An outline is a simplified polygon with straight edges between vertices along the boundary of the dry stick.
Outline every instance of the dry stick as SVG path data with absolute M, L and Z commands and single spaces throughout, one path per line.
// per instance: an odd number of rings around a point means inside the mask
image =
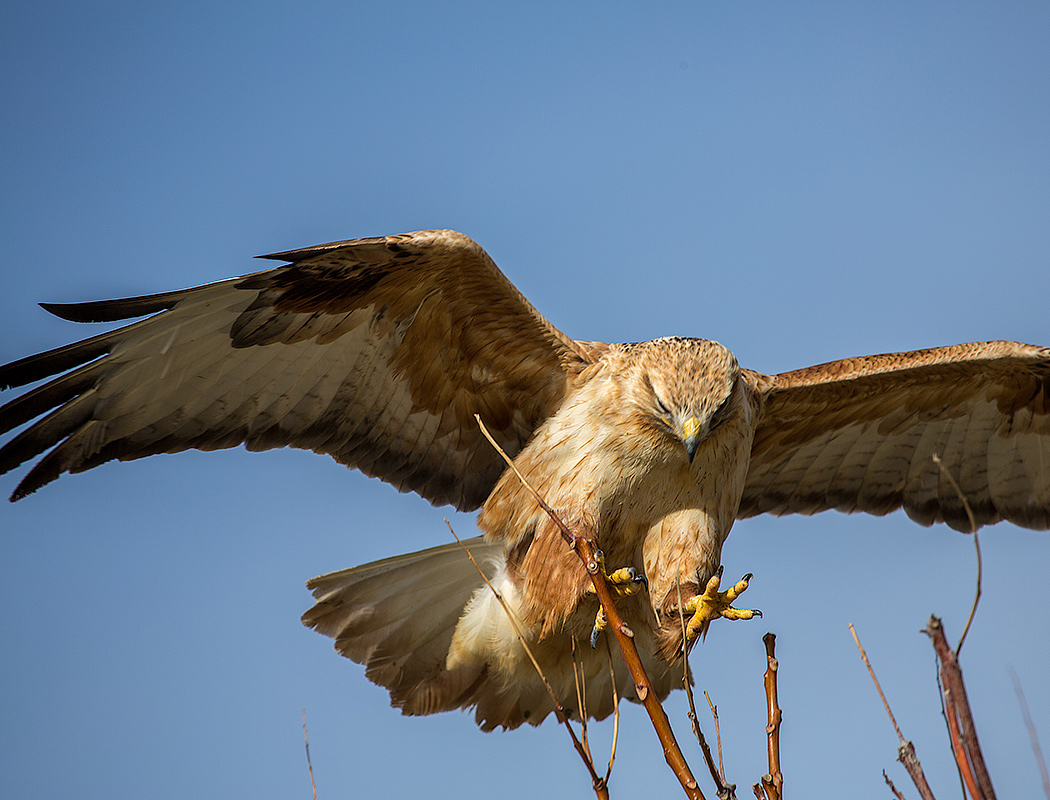
M 683 670 L 683 683 L 687 696 L 689 708 L 688 717 L 691 722 L 693 732 L 701 748 L 704 758 L 716 787 L 716 793 L 720 800 L 736 800 L 735 789 L 735 784 L 729 784 L 725 781 L 724 774 L 719 772 L 714 763 L 713 756 L 700 727 L 696 711 L 691 683 L 686 631 L 686 624 L 683 611 L 684 607 L 679 577 L 676 572 L 676 583 L 679 614 L 682 628 L 683 641 L 682 648 Z
M 1050 800 L 1050 775 L 1047 770 L 1047 766 L 1041 750 L 1036 729 L 1030 713 L 1020 681 L 1014 668 L 1010 665 L 1008 669 L 1011 676 L 1015 691 L 1029 736 L 1031 745 L 1040 773 L 1044 795 Z
M 953 749 L 958 763 L 965 776 L 971 767 L 975 785 L 969 789 L 975 800 L 994 800 L 995 794 L 979 744 L 962 676 L 962 672 L 955 654 L 948 645 L 941 620 L 932 615 L 924 632 L 930 637 L 940 665 L 938 674 L 942 685 Z
M 956 481 L 947 470 L 938 455 L 934 453 L 931 458 L 948 481 L 961 502 L 970 524 L 970 532 L 973 537 L 975 547 L 977 564 L 976 589 L 974 601 L 962 634 L 955 650 L 955 655 L 957 659 L 974 618 L 982 592 L 982 557 L 977 533 L 978 529 L 971 507 Z
M 610 684 L 612 688 L 614 708 L 613 734 L 609 760 L 605 781 L 607 784 L 610 778 L 615 759 L 618 740 L 619 725 L 620 719 L 619 698 L 616 683 L 615 671 L 613 666 L 611 650 L 606 637 L 605 642 L 607 661 L 607 666 L 609 667 L 610 679 Z
M 775 635 L 767 632 L 763 638 L 766 649 L 767 661 L 767 669 L 764 676 L 764 683 L 767 699 L 768 721 L 767 728 L 769 772 L 762 777 L 762 788 L 769 800 L 782 800 L 783 778 L 780 765 L 780 756 L 779 737 L 782 714 L 777 697 L 777 678 L 778 662 L 775 656 Z
M 309 773 L 313 795 L 313 800 L 317 800 L 317 793 L 309 750 L 309 744 L 305 716 L 305 708 L 301 709 L 305 747 Z
M 713 719 L 715 727 L 718 753 L 719 769 L 719 773 L 722 780 L 725 781 L 725 775 L 723 762 L 722 745 L 720 730 L 720 724 L 716 705 L 712 702 L 708 692 L 704 690 L 705 699 L 707 700 Z
M 580 756 L 591 776 L 593 789 L 598 797 L 609 800 L 608 788 L 605 781 L 597 775 L 588 749 L 580 742 L 570 724 L 568 716 L 538 662 L 530 649 L 513 613 L 504 600 L 477 563 L 470 551 L 457 536 L 447 518 L 445 522 L 456 541 L 462 548 L 504 610 L 518 638 L 555 705 L 556 718 L 564 725 L 570 736 L 574 747 Z
M 905 800 L 904 796 L 898 791 L 893 783 L 884 770 L 883 769 L 882 775 L 883 773 L 884 780 L 894 795 L 898 800 Z
M 574 682 L 577 696 L 577 707 L 580 711 L 581 725 L 581 743 L 592 763 L 593 757 L 589 746 L 585 687 L 581 685 L 582 681 L 582 665 L 577 663 L 575 638 L 570 638 L 571 652 L 573 663 Z
M 872 666 L 851 622 L 849 628 L 861 655 L 863 661 L 869 672 L 899 740 L 898 759 L 908 772 L 920 794 L 923 800 L 935 800 L 916 755 L 914 746 L 910 741 L 906 741 L 891 710 L 887 700 L 876 677 Z
M 624 660 L 635 682 L 636 693 L 649 715 L 653 726 L 662 745 L 665 759 L 689 797 L 705 800 L 703 795 L 685 760 L 660 702 L 651 686 L 630 630 L 617 610 L 607 583 L 600 572 L 595 547 L 587 538 L 574 535 L 524 478 L 511 460 L 492 437 L 479 416 L 475 414 L 475 418 L 483 434 L 558 528 L 569 547 L 577 553 L 590 576 L 600 603 L 605 612 L 609 628 L 613 631 L 620 646 Z

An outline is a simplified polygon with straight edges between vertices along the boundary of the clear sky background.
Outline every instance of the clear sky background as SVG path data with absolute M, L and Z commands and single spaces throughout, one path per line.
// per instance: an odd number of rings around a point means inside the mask
M 97 331 L 49 317 L 35 302 L 103 299 L 194 285 L 263 268 L 248 256 L 352 237 L 448 226 L 473 236 L 542 312 L 572 337 L 627 342 L 675 333 L 719 339 L 748 367 L 771 373 L 854 355 L 1001 338 L 1050 344 L 1050 8 L 1041 3 L 459 3 L 65 3 L 6 3 L 0 13 L 0 244 L 0 360 L 11 360 Z M 472 536 L 473 515 L 452 515 L 311 453 L 222 451 L 116 463 L 59 482 L 0 513 L 0 783 L 5 796 L 44 798 L 309 798 L 299 709 L 306 710 L 319 797 L 592 797 L 587 776 L 558 725 L 483 735 L 465 713 L 403 719 L 357 667 L 297 620 L 311 602 L 302 581 L 317 574 L 450 540 L 442 518 Z M 716 625 L 692 659 L 698 682 L 720 706 L 727 773 L 743 795 L 765 769 L 762 633 L 778 633 L 785 783 L 791 797 L 887 798 L 883 768 L 911 798 L 915 793 L 895 758 L 897 742 L 846 627 L 855 622 L 906 735 L 914 740 L 938 798 L 959 796 L 939 709 L 931 646 L 917 631 L 937 611 L 954 641 L 969 612 L 976 570 L 971 539 L 939 527 L 924 530 L 899 513 L 882 518 L 833 514 L 739 522 L 722 553 L 728 576 L 756 573 L 745 603 L 765 610 L 764 621 Z M 1002 525 L 984 529 L 985 594 L 962 658 L 982 742 L 1000 797 L 1038 797 L 1040 782 L 1007 668 L 1016 668 L 1044 742 L 1050 742 L 1049 536 Z M 678 791 L 641 708 L 624 711 L 613 797 L 676 796 Z M 667 706 L 699 775 L 680 691 Z M 606 751 L 611 725 L 592 731 L 597 752 Z

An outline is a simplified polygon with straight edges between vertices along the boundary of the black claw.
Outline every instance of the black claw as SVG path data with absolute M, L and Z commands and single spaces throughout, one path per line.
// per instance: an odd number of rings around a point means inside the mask
M 755 616 L 759 617 L 763 617 L 761 610 L 755 609 L 751 610 Z
M 748 573 L 741 579 L 744 581 L 750 581 L 753 576 L 753 573 Z
M 590 640 L 590 645 L 592 649 L 596 649 L 599 636 L 601 632 L 595 625 L 592 629 Z
M 628 567 L 631 582 L 637 584 L 641 582 L 647 589 L 649 585 L 647 577 L 642 573 L 632 567 Z
M 724 567 L 723 565 L 719 565 L 718 569 L 716 571 L 717 577 L 721 578 L 723 574 Z

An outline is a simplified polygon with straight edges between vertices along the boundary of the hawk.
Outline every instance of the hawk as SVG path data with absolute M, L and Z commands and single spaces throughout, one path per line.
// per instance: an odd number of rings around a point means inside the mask
M 828 509 L 883 515 L 900 507 L 918 523 L 970 530 L 967 510 L 950 482 L 957 482 L 978 526 L 1005 520 L 1034 530 L 1050 528 L 1050 349 L 1011 342 L 988 342 L 842 360 L 773 376 L 741 368 L 731 352 L 714 341 L 675 337 L 624 345 L 572 340 L 535 310 L 472 239 L 452 231 L 436 230 L 338 242 L 264 256 L 286 262 L 274 269 L 198 287 L 144 297 L 43 307 L 64 319 L 83 322 L 145 318 L 116 330 L 0 367 L 0 389 L 46 381 L 0 408 L 0 434 L 32 422 L 0 448 L 0 473 L 43 454 L 11 495 L 16 501 L 61 475 L 104 463 L 190 449 L 297 447 L 315 451 L 437 504 L 477 510 L 481 536 L 465 543 L 505 601 L 559 697 L 574 697 L 574 659 L 588 680 L 589 715 L 600 719 L 612 712 L 612 682 L 621 697 L 635 698 L 634 683 L 623 664 L 587 641 L 598 636 L 588 575 L 541 507 L 480 432 L 477 414 L 526 479 L 570 527 L 595 541 L 609 566 L 629 568 L 619 605 L 662 699 L 677 681 L 667 669 L 714 617 L 742 615 L 704 590 L 720 568 L 720 550 L 735 520 L 766 512 L 811 514 Z M 302 621 L 334 639 L 338 652 L 365 665 L 367 677 L 388 689 L 394 705 L 409 715 L 472 707 L 483 729 L 538 723 L 554 708 L 505 611 L 457 544 L 449 544 L 317 577 L 307 584 L 317 600 Z M 683 642 L 681 614 L 692 617 Z

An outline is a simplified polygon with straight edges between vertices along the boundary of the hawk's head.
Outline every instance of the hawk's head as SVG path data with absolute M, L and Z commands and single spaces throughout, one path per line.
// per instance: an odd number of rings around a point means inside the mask
M 719 343 L 707 340 L 676 337 L 666 337 L 637 344 L 626 345 L 629 356 L 624 381 L 635 409 L 650 429 L 679 443 L 690 462 L 703 442 L 735 412 L 740 402 L 739 384 L 740 368 L 733 354 Z

